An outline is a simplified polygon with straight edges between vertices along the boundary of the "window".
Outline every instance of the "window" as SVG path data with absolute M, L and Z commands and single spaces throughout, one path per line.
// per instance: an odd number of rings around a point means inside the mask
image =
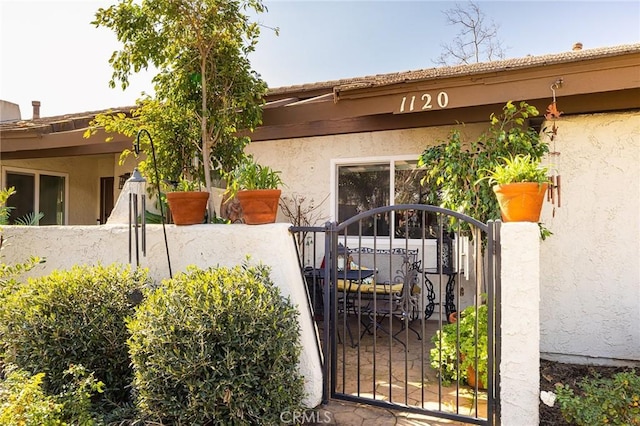
M 355 164 L 337 164 L 337 219 L 340 223 L 357 214 L 379 207 L 395 204 L 427 204 L 428 189 L 422 186 L 420 182 L 426 171 L 417 167 L 417 160 L 386 160 Z M 422 214 L 409 210 L 405 213 L 392 218 L 389 213 L 375 218 L 370 218 L 362 222 L 362 236 L 393 236 L 403 239 L 408 232 L 408 238 L 422 238 Z M 348 230 L 349 235 L 359 235 L 359 224 L 354 224 Z M 433 218 L 427 217 L 425 223 L 428 227 Z
M 67 179 L 66 175 L 39 171 L 5 168 L 5 187 L 14 187 L 17 192 L 8 199 L 7 205 L 13 208 L 10 214 L 9 223 L 14 223 L 18 219 L 37 212 L 42 212 L 44 215 L 40 221 L 40 225 L 62 225 L 66 223 L 66 207 Z

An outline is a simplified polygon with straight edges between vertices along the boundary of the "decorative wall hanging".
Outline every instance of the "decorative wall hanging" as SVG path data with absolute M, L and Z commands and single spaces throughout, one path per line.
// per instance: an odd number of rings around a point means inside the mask
M 549 155 L 551 163 L 549 167 L 550 174 L 549 179 L 549 183 L 547 193 L 547 200 L 551 202 L 553 206 L 553 210 L 552 215 L 555 216 L 555 208 L 561 206 L 561 177 L 559 171 L 560 152 L 556 149 L 556 143 L 558 132 L 558 128 L 555 120 L 559 118 L 563 113 L 557 109 L 556 94 L 556 89 L 562 88 L 563 79 L 559 77 L 550 87 L 552 94 L 552 102 L 547 108 L 545 118 L 547 121 L 551 121 L 551 127 L 545 129 L 550 139 L 551 144 Z

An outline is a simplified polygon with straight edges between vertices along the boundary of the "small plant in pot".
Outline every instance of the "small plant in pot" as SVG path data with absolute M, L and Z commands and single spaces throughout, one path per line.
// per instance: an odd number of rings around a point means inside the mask
M 497 198 L 503 222 L 521 221 L 538 222 L 549 180 L 547 168 L 540 165 L 540 161 L 533 158 L 529 155 L 520 154 L 507 158 L 503 157 L 501 162 L 488 172 L 487 177 Z
M 173 191 L 166 193 L 167 202 L 169 206 L 174 224 L 179 225 L 188 225 L 199 224 L 204 223 L 208 199 L 210 195 L 208 191 L 203 191 L 199 190 L 200 185 L 196 182 L 181 178 L 174 187 Z
M 449 324 L 445 324 L 432 338 L 435 347 L 430 350 L 430 361 L 431 367 L 439 371 L 443 383 L 447 385 L 453 380 L 459 380 L 465 382 L 471 386 L 475 386 L 476 370 L 477 365 L 478 388 L 485 388 L 487 383 L 488 343 L 488 309 L 486 304 L 480 304 L 477 309 L 475 305 L 467 306 L 458 317 L 459 321 Z
M 283 182 L 280 176 L 281 172 L 257 163 L 251 154 L 242 159 L 232 171 L 226 174 L 228 184 L 226 194 L 227 203 L 236 196 L 241 205 L 244 223 L 249 224 L 256 224 L 275 223 Z

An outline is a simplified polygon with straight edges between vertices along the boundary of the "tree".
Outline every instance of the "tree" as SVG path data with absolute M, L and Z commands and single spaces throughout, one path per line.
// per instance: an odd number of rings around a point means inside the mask
M 498 36 L 498 26 L 492 21 L 487 24 L 485 15 L 476 2 L 470 1 L 466 7 L 456 3 L 455 7 L 444 12 L 448 24 L 458 26 L 462 28 L 450 44 L 441 44 L 444 51 L 434 63 L 442 66 L 467 64 L 485 61 L 491 61 L 504 58 L 504 50 Z
M 106 131 L 115 131 L 132 136 L 143 127 L 155 131 L 154 145 L 158 147 L 159 162 L 163 170 L 163 178 L 173 180 L 184 178 L 202 181 L 210 192 L 212 185 L 212 170 L 230 171 L 242 156 L 249 138 L 237 136 L 237 130 L 252 130 L 261 123 L 261 107 L 267 88 L 266 83 L 251 69 L 248 54 L 254 50 L 260 33 L 258 24 L 250 21 L 244 11 L 252 9 L 258 14 L 267 11 L 260 0 L 143 0 L 139 3 L 132 0 L 122 0 L 118 4 L 97 11 L 93 24 L 111 29 L 123 45 L 121 50 L 114 52 L 109 61 L 113 69 L 110 87 L 116 87 L 117 82 L 126 90 L 130 74 L 152 66 L 159 70 L 153 79 L 155 95 L 142 100 L 130 116 L 124 114 L 98 116 L 94 124 L 104 126 Z M 213 194 L 209 198 L 209 210 L 213 211 Z M 168 176 L 177 173 L 181 176 Z

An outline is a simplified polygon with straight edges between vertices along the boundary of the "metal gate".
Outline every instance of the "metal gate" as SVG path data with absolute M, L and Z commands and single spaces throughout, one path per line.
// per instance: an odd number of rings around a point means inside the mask
M 500 266 L 500 222 L 482 223 L 470 217 L 440 207 L 417 204 L 405 204 L 378 208 L 358 214 L 342 223 L 327 223 L 321 227 L 291 227 L 299 252 L 300 264 L 309 293 L 309 302 L 317 322 L 323 357 L 323 400 L 339 399 L 480 425 L 499 424 Z

